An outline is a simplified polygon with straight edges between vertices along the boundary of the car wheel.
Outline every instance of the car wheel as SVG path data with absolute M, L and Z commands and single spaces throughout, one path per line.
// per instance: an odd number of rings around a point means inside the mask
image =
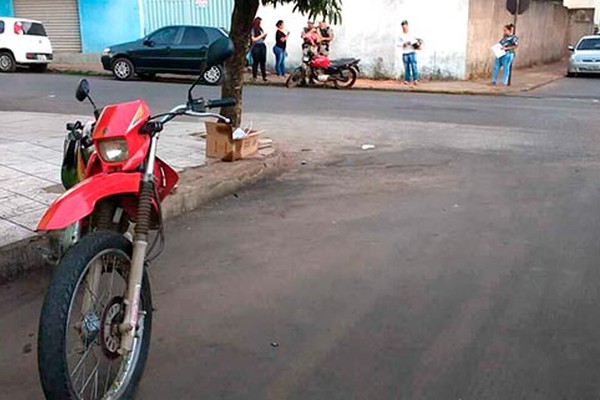
M 113 75 L 116 79 L 124 81 L 129 80 L 133 78 L 135 72 L 134 67 L 131 61 L 125 58 L 119 58 L 114 61 L 112 68 Z
M 34 64 L 30 65 L 30 70 L 37 73 L 42 73 L 46 71 L 48 65 L 46 64 Z
M 218 66 L 213 66 L 213 67 L 207 70 L 203 75 L 203 80 L 209 85 L 216 85 L 220 84 L 223 78 L 223 71 L 222 67 Z
M 16 63 L 14 58 L 12 54 L 8 52 L 1 52 L 0 55 L 0 72 L 14 72 L 16 68 Z
M 155 79 L 156 75 L 155 73 L 138 73 L 137 75 L 141 80 L 150 81 L 154 79 Z

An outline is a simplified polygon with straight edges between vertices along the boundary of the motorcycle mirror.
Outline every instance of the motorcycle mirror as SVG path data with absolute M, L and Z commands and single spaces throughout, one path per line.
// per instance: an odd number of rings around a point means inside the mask
M 78 101 L 82 102 L 87 98 L 88 98 L 90 90 L 89 82 L 85 79 L 81 79 L 78 85 L 75 96 Z
M 219 39 L 211 44 L 208 49 L 206 63 L 207 69 L 217 65 L 221 64 L 225 61 L 233 54 L 234 50 L 234 45 L 231 39 L 224 37 Z

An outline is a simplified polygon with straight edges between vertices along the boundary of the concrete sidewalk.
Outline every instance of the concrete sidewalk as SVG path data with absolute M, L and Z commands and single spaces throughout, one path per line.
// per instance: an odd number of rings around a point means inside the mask
M 488 95 L 512 95 L 533 90 L 564 77 L 567 68 L 566 61 L 558 62 L 514 71 L 511 87 L 490 86 L 490 79 L 483 79 L 463 81 L 423 80 L 418 86 L 410 85 L 404 85 L 402 81 L 394 80 L 384 80 L 358 79 L 354 89 L 426 93 L 463 94 Z M 57 63 L 49 65 L 50 70 L 57 73 L 89 74 L 110 76 L 111 73 L 103 70 L 101 64 L 71 64 Z M 281 86 L 285 85 L 285 79 L 270 75 L 269 82 L 264 83 L 260 80 L 253 82 L 247 73 L 246 78 L 247 84 Z M 159 80 L 170 80 L 190 79 L 194 77 L 177 76 L 168 74 L 159 76 Z
M 37 113 L 15 112 L 0 112 L 0 125 L 2 129 L 0 136 L 0 219 L 0 283 L 29 268 L 28 263 L 39 264 L 39 257 L 27 253 L 26 248 L 39 239 L 35 230 L 38 222 L 47 208 L 63 191 L 60 179 L 63 143 L 66 133 L 65 126 L 68 121 L 86 121 L 90 117 Z M 266 153 L 253 159 L 242 162 L 219 165 L 224 163 L 211 163 L 209 168 L 196 169 L 207 164 L 205 157 L 205 140 L 198 135 L 205 130 L 202 122 L 171 122 L 161 137 L 158 155 L 182 173 L 178 192 L 165 204 L 164 211 L 167 216 L 178 215 L 185 211 L 196 208 L 204 201 L 221 193 L 220 182 L 232 181 L 236 184 L 242 184 L 257 178 L 261 175 L 279 167 L 278 162 L 265 162 Z

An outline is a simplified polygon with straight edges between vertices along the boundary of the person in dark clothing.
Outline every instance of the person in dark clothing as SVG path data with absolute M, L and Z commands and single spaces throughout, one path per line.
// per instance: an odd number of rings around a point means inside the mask
M 321 45 L 320 48 L 320 53 L 323 55 L 328 55 L 330 51 L 330 45 L 332 41 L 333 41 L 335 37 L 332 28 L 328 25 L 326 21 L 321 21 L 319 24 L 318 34 L 319 33 Z
M 286 72 L 286 68 L 285 64 L 286 56 L 287 40 L 290 32 L 285 31 L 284 21 L 279 20 L 276 25 L 277 26 L 276 41 L 275 45 L 273 49 L 276 59 L 276 74 L 281 77 L 285 76 Z
M 252 50 L 251 52 L 253 60 L 252 72 L 253 74 L 253 79 L 257 79 L 259 65 L 261 70 L 263 80 L 267 82 L 266 69 L 266 64 L 267 50 L 265 42 L 267 35 L 264 31 L 261 26 L 262 19 L 258 16 L 254 21 L 251 32 L 252 44 Z

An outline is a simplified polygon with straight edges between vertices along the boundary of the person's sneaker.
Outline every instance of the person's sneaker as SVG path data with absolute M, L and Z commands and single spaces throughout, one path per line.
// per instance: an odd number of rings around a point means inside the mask
M 404 81 L 403 84 L 406 85 L 410 85 L 410 82 L 408 81 Z
M 416 86 L 418 86 L 419 85 L 419 81 L 416 80 L 412 83 Z

